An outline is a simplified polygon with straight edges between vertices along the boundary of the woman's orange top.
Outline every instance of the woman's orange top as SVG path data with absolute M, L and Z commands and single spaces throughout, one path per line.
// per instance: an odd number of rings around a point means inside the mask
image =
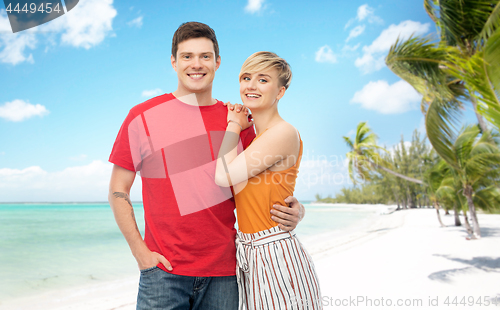
M 300 140 L 300 150 L 297 160 L 293 166 L 281 171 L 271 171 L 268 169 L 249 179 L 247 185 L 238 193 L 235 196 L 238 224 L 238 229 L 244 233 L 254 233 L 274 227 L 279 224 L 272 220 L 270 210 L 275 203 L 283 206 L 287 206 L 284 200 L 287 196 L 292 196 L 294 191 L 298 171 L 302 155 L 303 147 L 302 140 Z M 254 139 L 260 137 L 261 134 Z

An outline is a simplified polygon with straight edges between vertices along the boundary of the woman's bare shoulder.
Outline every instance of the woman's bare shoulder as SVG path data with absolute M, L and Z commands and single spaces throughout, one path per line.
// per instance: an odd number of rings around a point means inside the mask
M 298 132 L 296 128 L 292 125 L 285 121 L 283 121 L 270 128 L 262 134 L 262 139 L 267 141 L 278 147 L 284 147 L 283 151 L 286 153 L 295 154 L 295 150 L 297 149 L 300 144 L 300 140 Z
M 299 143 L 299 137 L 298 130 L 291 124 L 285 121 L 283 121 L 272 128 L 270 129 L 275 129 L 275 133 L 279 133 L 280 137 L 289 141 L 291 141 L 295 140 Z

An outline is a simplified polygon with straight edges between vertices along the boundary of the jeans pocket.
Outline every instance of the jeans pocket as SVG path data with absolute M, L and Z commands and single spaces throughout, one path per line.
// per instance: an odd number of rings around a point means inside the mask
M 160 268 L 156 266 L 154 266 L 149 268 L 141 270 L 140 271 L 141 275 L 144 275 L 152 273 L 158 269 Z

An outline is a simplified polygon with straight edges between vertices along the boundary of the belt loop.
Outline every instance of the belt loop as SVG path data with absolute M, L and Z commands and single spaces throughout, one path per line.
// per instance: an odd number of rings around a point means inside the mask
M 254 244 L 254 239 L 251 239 L 251 245 L 252 249 L 255 249 Z

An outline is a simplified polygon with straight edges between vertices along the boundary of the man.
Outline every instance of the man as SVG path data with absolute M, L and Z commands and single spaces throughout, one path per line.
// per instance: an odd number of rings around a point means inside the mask
M 212 85 L 215 73 L 221 62 L 217 40 L 214 31 L 205 24 L 192 22 L 183 24 L 178 28 L 173 37 L 171 63 L 178 76 L 178 86 L 175 92 L 153 98 L 131 109 L 119 132 L 109 159 L 114 165 L 110 183 L 109 201 L 117 223 L 128 243 L 141 271 L 137 309 L 238 309 L 238 292 L 235 274 L 236 266 L 234 201 L 231 189 L 217 187 L 214 181 L 215 161 L 227 124 L 227 108 L 222 102 L 212 98 Z M 303 215 L 303 207 L 292 196 L 287 201 L 291 206 L 276 206 L 270 215 L 284 230 L 292 230 Z M 141 174 L 143 186 L 143 199 L 146 225 L 144 241 L 137 227 L 129 194 L 137 171 Z M 249 128 L 240 134 L 243 148 L 248 146 L 255 136 L 253 129 Z

